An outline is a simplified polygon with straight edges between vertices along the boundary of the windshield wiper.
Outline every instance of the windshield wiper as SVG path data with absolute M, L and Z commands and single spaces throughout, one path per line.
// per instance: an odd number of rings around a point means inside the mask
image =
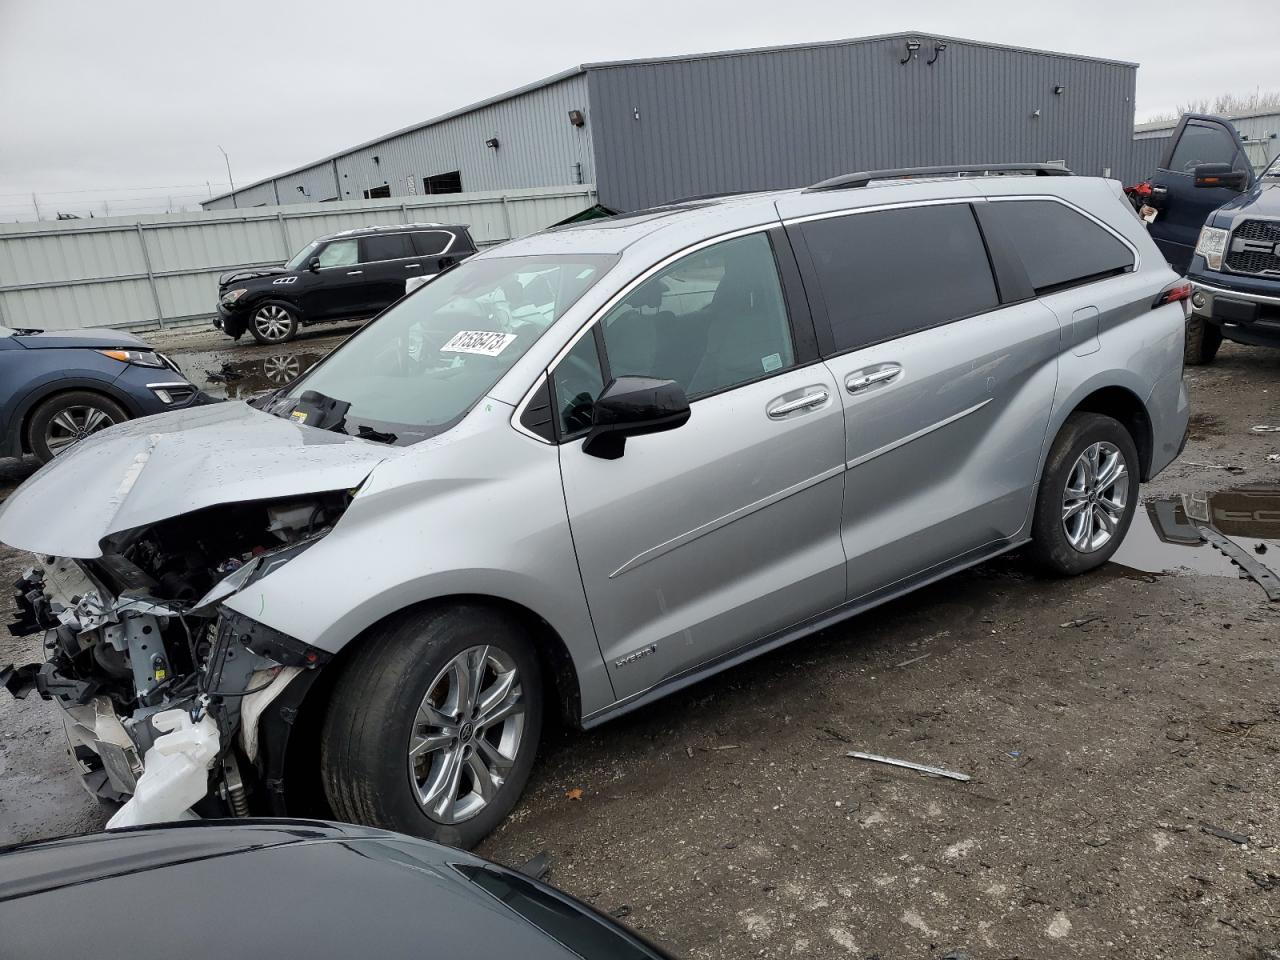
M 393 444 L 397 441 L 398 435 L 394 433 L 379 431 L 361 423 L 357 428 L 357 438 L 383 443 Z

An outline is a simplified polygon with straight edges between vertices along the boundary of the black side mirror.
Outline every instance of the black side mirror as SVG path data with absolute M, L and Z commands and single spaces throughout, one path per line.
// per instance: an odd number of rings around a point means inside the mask
M 313 257 L 308 262 L 308 269 L 315 274 L 320 268 L 320 261 L 318 257 Z
M 1203 188 L 1223 187 L 1237 191 L 1243 191 L 1248 184 L 1248 175 L 1245 171 L 1236 169 L 1226 163 L 1205 163 L 1196 165 L 1193 169 L 1194 187 Z
M 583 452 L 604 459 L 617 459 L 623 455 L 626 437 L 666 431 L 687 423 L 691 413 L 688 400 L 682 387 L 674 381 L 632 376 L 617 377 L 607 385 L 593 405 L 592 426 L 583 446 Z

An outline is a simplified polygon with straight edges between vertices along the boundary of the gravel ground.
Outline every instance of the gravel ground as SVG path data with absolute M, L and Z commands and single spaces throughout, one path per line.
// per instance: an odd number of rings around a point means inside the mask
M 1280 949 L 1280 773 L 1279 606 L 1211 549 L 1163 545 L 1141 513 L 1116 563 L 1074 581 L 1045 581 L 1029 576 L 1017 554 L 978 568 L 724 674 L 588 734 L 562 733 L 546 745 L 524 802 L 479 852 L 509 864 L 549 850 L 554 882 L 689 957 L 1036 957 L 1200 957 L 1262 960 Z M 1188 370 L 1194 413 L 1192 437 L 1182 459 L 1142 492 L 1152 498 L 1274 483 L 1280 499 L 1280 465 L 1267 462 L 1276 440 L 1249 427 L 1280 422 L 1280 353 L 1227 344 L 1214 367 Z M 54 709 L 35 698 L 20 702 L 0 700 L 0 842 L 87 831 L 101 826 L 109 812 L 87 798 L 71 775 Z M 280 374 L 279 350 L 237 347 L 200 332 L 156 340 L 193 375 L 233 362 L 232 379 L 210 389 L 242 396 Z M 1280 546 L 1280 516 L 1263 495 L 1236 537 L 1247 548 Z M 851 749 L 913 760 L 970 774 L 967 784 L 848 758 Z M 290 350 L 303 366 L 339 340 L 327 329 Z M 38 645 L 0 637 L 0 663 L 36 657 Z M 0 497 L 34 467 L 0 462 Z M 0 547 L 0 575 L 9 582 L 24 559 Z

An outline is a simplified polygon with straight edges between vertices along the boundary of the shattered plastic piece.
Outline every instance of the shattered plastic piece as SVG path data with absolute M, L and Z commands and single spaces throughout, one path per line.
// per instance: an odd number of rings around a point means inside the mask
M 206 796 L 208 788 L 208 770 L 217 756 L 219 748 L 219 733 L 216 723 L 207 712 L 198 722 L 193 722 L 186 710 L 178 709 L 158 713 L 150 719 L 156 729 L 163 731 L 143 757 L 143 775 L 138 779 L 134 796 L 106 823 L 109 829 L 195 818 L 189 807 Z
M 1203 824 L 1201 828 L 1203 833 L 1240 845 L 1247 845 L 1250 841 L 1250 837 L 1246 835 L 1233 833 L 1222 828 L 1206 824 Z
M 972 778 L 968 775 L 939 768 L 891 758 L 855 751 L 849 751 L 846 756 L 896 766 L 929 774 L 967 782 Z
M 551 853 L 544 849 L 517 868 L 517 872 L 536 880 L 545 881 L 549 878 L 551 871 Z

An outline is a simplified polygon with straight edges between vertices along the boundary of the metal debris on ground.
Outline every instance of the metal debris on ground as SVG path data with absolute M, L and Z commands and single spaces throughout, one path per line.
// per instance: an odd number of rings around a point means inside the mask
M 895 668 L 901 668 L 924 660 L 931 656 L 931 653 L 926 653 L 899 663 L 895 664 Z
M 1246 835 L 1238 834 L 1228 831 L 1222 828 L 1213 826 L 1206 824 L 1202 824 L 1201 831 L 1208 835 L 1240 845 L 1245 845 L 1250 843 L 1250 837 Z
M 1103 619 L 1099 614 L 1094 616 L 1074 619 L 1060 624 L 1060 628 L 1071 628 L 1080 627 L 1092 622 Z
M 1250 432 L 1259 433 L 1280 433 L 1280 425 L 1272 425 L 1260 424 L 1252 427 Z
M 928 774 L 967 782 L 972 778 L 968 775 L 944 769 L 902 760 L 856 751 L 849 751 L 847 757 L 861 759 L 909 769 Z
M 1242 576 L 1252 579 L 1262 587 L 1271 601 L 1280 600 L 1280 578 L 1268 567 L 1263 564 L 1234 542 L 1213 528 L 1198 524 L 1196 528 L 1204 540 L 1225 556 L 1240 569 Z

